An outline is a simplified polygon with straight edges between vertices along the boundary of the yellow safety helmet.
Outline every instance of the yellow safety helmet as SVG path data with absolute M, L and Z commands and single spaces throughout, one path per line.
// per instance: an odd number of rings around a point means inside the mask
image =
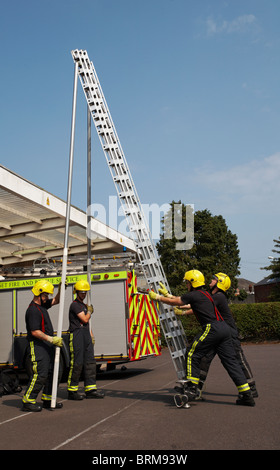
M 190 282 L 193 288 L 195 288 L 200 287 L 205 285 L 205 280 L 204 276 L 200 271 L 196 270 L 190 270 L 185 273 L 184 280 L 186 280 Z
M 222 290 L 225 291 L 226 291 L 230 288 L 231 284 L 231 280 L 230 280 L 229 276 L 223 273 L 218 273 L 214 275 L 214 278 L 217 279 L 217 287 Z
M 90 290 L 90 286 L 88 282 L 84 280 L 79 280 L 81 281 L 77 281 L 74 286 L 74 291 L 73 289 L 74 294 L 78 291 L 88 291 Z
M 43 279 L 39 281 L 33 286 L 32 291 L 35 296 L 38 296 L 43 293 L 52 294 L 53 294 L 54 288 L 53 284 L 52 284 L 48 281 Z

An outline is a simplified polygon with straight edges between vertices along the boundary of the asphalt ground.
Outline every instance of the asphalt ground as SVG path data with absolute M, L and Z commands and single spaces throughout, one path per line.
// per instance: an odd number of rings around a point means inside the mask
M 0 404 L 0 450 L 83 451 L 88 463 L 111 464 L 121 467 L 129 463 L 144 464 L 144 457 L 136 462 L 136 456 L 144 455 L 155 456 L 145 464 L 174 464 L 178 461 L 163 461 L 163 455 L 184 456 L 196 455 L 195 451 L 275 451 L 280 449 L 279 421 L 280 423 L 279 385 L 280 343 L 270 343 L 243 346 L 245 354 L 254 374 L 259 394 L 255 407 L 236 406 L 237 389 L 216 356 L 213 362 L 207 379 L 203 402 L 192 402 L 190 408 L 186 409 L 176 407 L 173 400 L 174 388 L 177 378 L 173 364 L 168 350 L 163 350 L 161 356 L 127 364 L 124 371 L 119 365 L 115 371 L 98 373 L 97 386 L 105 391 L 105 399 L 76 401 L 67 401 L 67 383 L 61 383 L 58 390 L 58 401 L 63 402 L 63 408 L 56 410 L 43 410 L 38 413 L 28 413 L 21 411 L 21 400 L 27 382 L 22 380 L 23 391 L 13 395 L 3 395 Z M 121 461 L 101 461 L 103 459 L 118 455 L 133 456 L 122 465 Z M 203 454 L 208 461 L 213 453 L 200 454 L 200 462 Z M 64 456 L 72 459 L 73 452 L 65 452 Z M 56 453 L 51 452 L 52 460 L 56 458 Z M 83 391 L 83 382 L 79 390 Z

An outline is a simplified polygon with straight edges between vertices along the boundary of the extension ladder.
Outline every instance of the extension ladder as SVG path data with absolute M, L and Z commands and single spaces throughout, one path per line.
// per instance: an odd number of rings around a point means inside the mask
M 134 236 L 140 260 L 149 288 L 157 292 L 161 281 L 168 289 L 168 283 L 160 260 L 151 236 L 132 177 L 125 158 L 115 127 L 93 64 L 89 58 L 86 50 L 73 50 L 72 55 L 74 63 L 78 64 L 78 73 L 93 121 L 111 173 L 129 227 Z M 178 378 L 182 380 L 185 376 L 185 365 L 186 337 L 181 322 L 176 316 L 172 307 L 159 302 L 158 313 L 163 333 L 171 355 Z

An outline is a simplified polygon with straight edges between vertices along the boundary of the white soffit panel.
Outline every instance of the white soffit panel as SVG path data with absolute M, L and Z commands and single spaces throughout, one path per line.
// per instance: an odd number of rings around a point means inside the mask
M 51 194 L 0 165 L 0 265 L 10 265 L 16 263 L 23 263 L 41 258 L 48 257 L 62 256 L 63 252 L 65 224 L 66 202 Z M 92 254 L 122 252 L 124 247 L 131 252 L 137 252 L 134 240 L 131 239 L 92 217 L 91 222 Z M 87 214 L 71 205 L 70 218 L 68 254 L 87 254 Z

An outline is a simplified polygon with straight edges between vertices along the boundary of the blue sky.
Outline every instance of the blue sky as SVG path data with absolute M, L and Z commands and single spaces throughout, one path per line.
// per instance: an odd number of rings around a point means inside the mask
M 280 36 L 279 28 L 280 4 L 277 0 L 49 0 L 15 0 L 8 2 L 1 1 L 0 37 L 1 41 L 1 164 L 32 182 L 66 200 L 74 68 L 71 53 L 72 49 L 86 49 L 95 67 L 142 203 L 163 205 L 174 200 L 194 204 L 194 210 L 209 209 L 213 215 L 222 215 L 231 231 L 237 235 L 241 257 L 241 277 L 257 282 L 267 274 L 259 268 L 269 264 L 274 239 L 280 237 L 280 142 L 279 121 L 280 115 L 279 68 Z M 72 203 L 86 211 L 86 103 L 79 83 L 78 91 Z M 107 205 L 109 195 L 116 194 L 96 132 L 93 128 L 92 166 L 92 201 Z

